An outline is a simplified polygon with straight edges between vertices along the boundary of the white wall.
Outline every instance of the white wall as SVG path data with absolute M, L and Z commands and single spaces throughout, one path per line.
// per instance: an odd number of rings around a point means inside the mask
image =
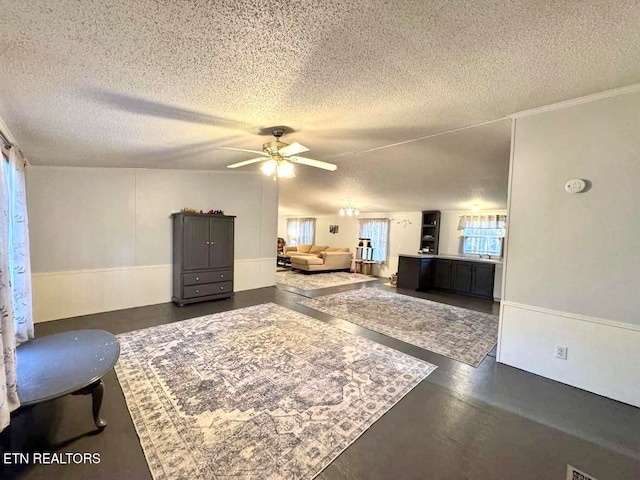
M 353 253 L 358 244 L 359 228 L 357 218 L 336 215 L 334 216 L 318 216 L 316 222 L 316 238 L 315 243 L 318 245 L 327 245 L 331 247 L 348 247 Z M 337 234 L 331 234 L 329 231 L 329 225 L 338 225 L 339 230 Z
M 36 322 L 170 301 L 171 297 L 171 225 L 170 214 L 186 207 L 205 210 L 221 209 L 227 214 L 237 216 L 235 226 L 235 287 L 237 291 L 275 284 L 275 245 L 277 222 L 277 186 L 261 174 L 192 171 L 50 167 L 30 166 L 27 172 L 27 186 L 34 296 L 34 313 Z
M 638 292 L 640 217 L 637 182 L 640 177 L 640 92 L 635 92 L 562 107 L 557 109 L 517 118 L 511 164 L 509 227 L 498 361 L 640 407 L 640 296 Z M 582 194 L 568 194 L 563 189 L 565 182 L 573 178 L 587 179 L 593 186 Z M 555 359 L 555 345 L 568 346 L 568 360 Z

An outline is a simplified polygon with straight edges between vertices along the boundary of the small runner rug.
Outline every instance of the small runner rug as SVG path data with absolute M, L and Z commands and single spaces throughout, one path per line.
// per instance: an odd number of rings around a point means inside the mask
M 337 286 L 356 283 L 376 281 L 376 277 L 369 276 L 355 273 L 343 272 L 333 272 L 306 274 L 290 271 L 276 272 L 276 283 L 282 284 L 304 290 L 312 290 Z
M 121 352 L 116 372 L 154 479 L 312 479 L 433 370 L 435 366 L 371 341 L 346 333 L 300 313 L 269 303 L 169 324 L 118 335 Z
M 367 288 L 325 296 L 297 302 L 303 305 L 414 345 L 474 366 L 478 365 L 496 344 L 498 331 L 498 316 L 479 312 L 372 288 Z

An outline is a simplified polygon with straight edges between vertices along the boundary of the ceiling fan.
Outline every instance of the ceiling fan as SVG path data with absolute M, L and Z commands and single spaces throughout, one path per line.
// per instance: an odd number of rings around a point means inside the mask
M 294 171 L 294 164 L 300 164 L 332 171 L 336 170 L 337 166 L 333 164 L 325 162 L 297 156 L 299 154 L 309 150 L 307 147 L 296 142 L 291 144 L 287 144 L 280 141 L 280 137 L 284 134 L 284 128 L 276 128 L 271 132 L 277 140 L 265 143 L 264 142 L 262 151 L 244 149 L 227 147 L 217 147 L 223 149 L 255 153 L 262 155 L 260 157 L 240 162 L 227 166 L 227 168 L 236 168 L 258 162 L 265 161 L 261 168 L 264 173 L 269 176 L 273 176 L 274 181 L 278 178 L 289 178 L 295 176 Z

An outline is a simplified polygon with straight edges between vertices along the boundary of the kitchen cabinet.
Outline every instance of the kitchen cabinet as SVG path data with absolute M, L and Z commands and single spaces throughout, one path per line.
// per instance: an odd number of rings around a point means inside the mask
M 172 215 L 173 227 L 173 295 L 172 300 L 180 306 L 185 304 L 233 296 L 234 236 L 234 216 L 187 213 L 177 213 Z
M 427 290 L 434 289 L 489 299 L 493 299 L 494 282 L 496 263 L 468 260 L 464 257 L 459 260 L 434 256 L 410 255 L 400 255 L 398 266 L 398 288 L 417 290 Z
M 440 289 L 451 289 L 452 267 L 453 262 L 451 260 L 439 259 L 435 259 L 434 270 L 433 287 Z
M 461 261 L 452 261 L 452 268 L 451 289 L 458 293 L 464 293 L 466 294 L 471 293 L 472 275 L 472 263 Z
M 487 264 L 473 263 L 473 271 L 471 289 L 471 293 L 478 296 L 493 298 L 494 283 L 495 275 L 495 265 L 491 264 Z
M 433 287 L 439 289 L 467 295 L 493 299 L 493 290 L 495 271 L 495 264 L 477 262 L 462 260 L 455 260 L 435 258 Z
M 430 258 L 423 258 L 400 256 L 399 258 L 397 287 L 400 288 L 414 290 L 423 290 L 430 287 L 434 259 Z

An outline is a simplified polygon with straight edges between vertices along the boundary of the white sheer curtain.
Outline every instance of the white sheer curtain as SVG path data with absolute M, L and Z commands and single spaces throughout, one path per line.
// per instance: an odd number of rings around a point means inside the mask
M 506 222 L 506 215 L 479 215 L 475 216 L 460 216 L 458 230 L 463 230 L 466 228 L 477 228 L 496 229 L 505 228 Z
M 10 214 L 9 165 L 0 156 L 0 290 L 0 361 L 0 431 L 9 425 L 11 412 L 19 407 L 19 401 L 17 393 L 16 370 L 16 342 L 13 309 L 13 302 L 10 277 Z
M 461 242 L 461 253 L 466 254 L 472 254 L 502 256 L 503 252 L 503 242 L 505 234 L 506 220 L 506 215 L 479 215 L 475 216 L 461 216 L 458 229 L 462 231 Z
M 22 158 L 19 158 L 13 146 L 9 153 L 9 166 L 10 228 L 10 263 L 16 340 L 20 344 L 34 337 L 34 331 L 32 305 L 31 269 L 29 251 L 29 237 L 25 177 L 25 164 Z
M 383 264 L 388 262 L 388 253 L 390 221 L 388 218 L 370 218 L 368 219 L 359 219 L 360 228 L 359 231 L 359 238 L 369 238 L 373 249 L 373 260 Z
M 307 244 L 314 244 L 315 240 L 315 230 L 316 218 L 292 218 L 287 220 L 287 237 L 286 241 L 289 246 L 293 246 Z

